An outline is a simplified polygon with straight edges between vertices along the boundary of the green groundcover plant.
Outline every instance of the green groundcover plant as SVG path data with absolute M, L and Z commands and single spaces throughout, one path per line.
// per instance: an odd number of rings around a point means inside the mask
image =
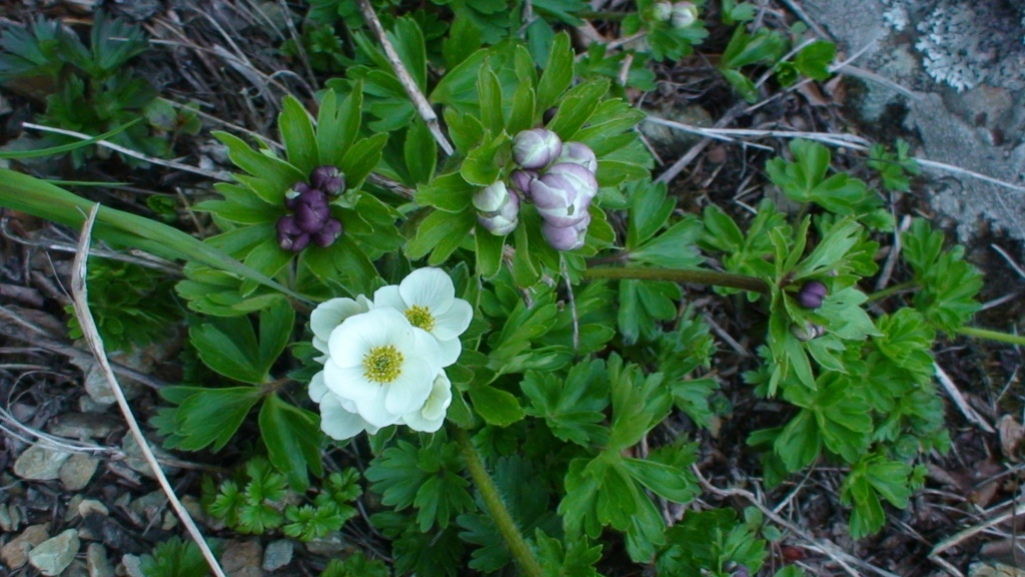
M 649 435 L 673 415 L 704 429 L 729 410 L 710 367 L 716 348 L 703 315 L 687 304 L 681 283 L 709 285 L 761 317 L 758 360 L 744 376 L 748 396 L 775 400 L 785 408 L 746 440 L 769 487 L 821 463 L 846 471 L 840 494 L 855 539 L 872 534 L 885 524 L 885 507 L 904 508 L 923 478 L 922 454 L 950 448 L 930 353 L 938 336 L 958 334 L 977 310 L 981 276 L 923 219 L 901 233 L 901 259 L 915 296 L 905 304 L 888 291 L 865 293 L 879 268 L 879 243 L 895 226 L 875 185 L 833 169 L 828 148 L 800 139 L 764 167 L 770 179 L 801 210 L 784 214 L 766 199 L 749 218 L 739 219 L 712 205 L 699 214 L 682 214 L 663 184 L 651 181 L 652 160 L 633 129 L 644 117 L 596 65 L 602 52 L 578 61 L 566 33 L 550 34 L 543 61 L 529 41 L 473 37 L 463 18 L 500 22 L 481 5 L 453 1 L 454 22 L 428 34 L 423 14 L 387 18 L 389 38 L 417 87 L 439 111 L 454 151 L 444 155 L 430 126 L 416 112 L 385 53 L 361 30 L 347 75 L 330 81 L 309 108 L 287 96 L 277 123 L 280 150 L 217 132 L 236 168 L 232 181 L 215 185 L 218 195 L 197 205 L 221 231 L 201 241 L 164 224 L 103 207 L 94 234 L 111 244 L 188 260 L 175 290 L 187 307 L 188 348 L 197 358 L 183 383 L 161 390 L 165 406 L 153 421 L 168 449 L 220 451 L 254 415 L 260 441 L 237 477 L 205 483 L 205 509 L 235 532 L 315 539 L 337 531 L 353 518 L 360 495 L 373 495 L 372 525 L 391 542 L 392 567 L 360 554 L 334 560 L 323 575 L 458 575 L 465 566 L 482 573 L 587 576 L 628 561 L 667 575 L 735 575 L 762 569 L 768 541 L 785 537 L 756 511 L 688 507 L 702 491 L 693 469 L 699 446 L 685 434 L 648 446 Z M 703 37 L 698 4 L 643 3 L 625 26 L 650 29 L 654 57 L 676 57 Z M 91 203 L 56 186 L 4 169 L 0 203 L 77 227 Z M 772 39 L 737 28 L 723 72 L 764 61 Z M 153 552 L 146 574 L 175 575 L 199 562 L 188 546 L 175 541 Z M 873 153 L 888 188 L 901 188 L 915 168 L 900 146 L 896 157 L 880 148 Z M 343 471 L 324 459 L 325 451 L 356 443 L 368 460 Z M 577 2 L 534 2 L 547 17 L 576 18 Z M 825 65 L 800 52 L 785 74 L 815 76 Z M 321 1 L 320 25 L 333 22 L 335 5 Z M 684 505 L 682 516 L 667 524 L 666 502 Z M 746 22 L 747 4 L 729 4 L 734 22 Z M 796 567 L 783 567 L 776 576 L 801 575 Z M 816 48 L 816 58 L 832 59 L 832 51 Z

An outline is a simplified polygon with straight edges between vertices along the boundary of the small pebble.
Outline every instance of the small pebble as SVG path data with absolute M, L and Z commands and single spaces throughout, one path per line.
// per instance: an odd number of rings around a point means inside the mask
M 79 491 L 87 486 L 98 468 L 99 460 L 91 455 L 84 453 L 76 453 L 69 459 L 63 465 L 60 469 L 59 476 L 65 488 L 70 491 Z
M 55 577 L 65 570 L 72 562 L 80 547 L 80 542 L 77 529 L 68 529 L 57 536 L 45 541 L 34 548 L 29 553 L 29 563 L 40 571 L 42 575 L 49 577 Z
M 294 551 L 294 543 L 286 539 L 270 542 L 266 549 L 263 558 L 262 568 L 267 571 L 274 571 L 289 564 L 292 559 Z
M 51 480 L 59 478 L 59 473 L 62 465 L 71 457 L 71 453 L 50 449 L 38 444 L 27 449 L 19 456 L 14 465 L 14 473 L 23 479 L 36 480 Z
M 89 577 L 114 577 L 114 571 L 108 560 L 105 548 L 100 543 L 92 543 L 88 545 L 86 556 Z
M 22 567 L 27 563 L 29 551 L 34 547 L 45 541 L 49 538 L 48 528 L 48 524 L 40 524 L 27 527 L 23 532 L 0 549 L 0 559 L 9 569 L 18 569 Z

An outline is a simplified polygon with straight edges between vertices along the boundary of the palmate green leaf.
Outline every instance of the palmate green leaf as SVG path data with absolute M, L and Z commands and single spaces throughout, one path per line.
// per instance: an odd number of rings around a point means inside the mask
M 645 376 L 638 366 L 631 364 L 624 366 L 621 358 L 617 355 L 612 355 L 607 364 L 611 389 L 613 415 L 608 449 L 619 451 L 638 443 L 643 436 L 667 416 L 671 405 L 670 388 L 663 383 L 662 375 L 657 373 Z
M 740 523 L 732 509 L 714 509 L 706 511 L 687 511 L 682 521 L 666 531 L 667 546 L 660 552 L 656 563 L 660 575 L 706 575 L 718 577 L 732 577 L 738 567 L 743 567 L 753 575 L 760 569 L 767 554 L 765 541 L 757 538 L 751 527 Z
M 642 337 L 652 338 L 658 334 L 658 322 L 672 320 L 677 314 L 676 303 L 682 295 L 680 287 L 675 283 L 660 281 L 623 280 L 619 282 L 619 304 L 617 321 L 620 333 L 625 343 L 632 344 Z
M 477 88 L 480 99 L 479 118 L 484 129 L 494 134 L 501 133 L 505 127 L 505 123 L 503 115 L 503 107 L 502 88 L 498 78 L 486 62 L 481 68 L 478 75 Z
M 281 400 L 276 393 L 266 397 L 260 411 L 258 420 L 263 440 L 268 452 L 268 458 L 277 469 L 287 476 L 289 483 L 293 489 L 301 493 L 309 487 L 308 471 L 319 477 L 323 475 L 323 468 L 320 451 L 320 441 L 323 436 L 318 426 L 317 417 L 314 413 L 295 407 Z
M 582 538 L 571 540 L 569 546 L 565 546 L 561 541 L 546 534 L 538 528 L 535 532 L 534 540 L 537 550 L 538 559 L 546 575 L 557 575 L 561 577 L 600 577 L 594 566 L 601 558 L 602 546 L 598 545 L 591 547 L 586 539 Z
M 859 539 L 877 532 L 883 526 L 885 519 L 880 497 L 901 509 L 906 508 L 911 494 L 910 479 L 913 469 L 906 464 L 890 460 L 880 455 L 867 455 L 853 467 L 841 488 L 841 502 L 854 507 L 849 524 L 852 537 Z
M 650 181 L 631 183 L 625 188 L 630 204 L 626 241 L 626 249 L 632 250 L 637 248 L 653 236 L 666 224 L 675 206 L 675 201 L 666 197 L 666 183 L 654 183 Z
M 537 110 L 541 112 L 555 105 L 563 94 L 569 87 L 573 79 L 574 68 L 573 64 L 574 56 L 570 43 L 569 35 L 565 32 L 555 35 L 544 71 L 539 79 L 537 91 Z
M 477 223 L 475 215 L 470 211 L 465 211 L 458 213 L 450 213 L 439 210 L 435 210 L 427 215 L 419 224 L 416 234 L 407 244 L 405 249 L 407 257 L 415 261 L 430 253 L 429 263 L 433 266 L 443 263 L 457 249 Z
M 206 577 L 210 575 L 209 566 L 201 551 L 195 542 L 174 536 L 163 542 L 156 545 L 151 554 L 143 555 L 140 559 L 140 569 L 145 577 Z
M 482 187 L 489 186 L 498 180 L 502 169 L 511 157 L 511 140 L 508 134 L 503 131 L 492 137 L 490 132 L 485 132 L 483 143 L 469 152 L 460 169 L 460 173 L 467 182 Z
M 367 557 L 361 550 L 356 550 L 342 559 L 332 558 L 319 577 L 391 577 L 392 573 L 383 561 Z
M 591 361 L 574 365 L 565 379 L 559 375 L 528 372 L 521 383 L 522 390 L 531 403 L 526 411 L 529 415 L 543 419 L 556 437 L 586 447 L 603 444 L 608 439 L 608 430 L 600 424 L 605 420 L 604 410 L 609 404 L 608 382 L 604 377 L 605 363 L 598 358 Z
M 558 110 L 552 121 L 548 124 L 548 128 L 558 134 L 563 141 L 573 141 L 577 133 L 591 117 L 594 113 L 602 97 L 608 92 L 609 82 L 605 79 L 594 79 L 579 84 L 567 91 L 559 103 Z
M 933 230 L 927 222 L 917 219 L 903 237 L 908 251 L 905 255 L 915 272 L 915 281 L 921 288 L 914 295 L 914 305 L 935 328 L 952 334 L 969 320 L 981 307 L 975 298 L 983 284 L 982 277 L 974 267 L 963 260 L 964 249 L 960 245 L 942 252 L 942 234 Z
M 294 311 L 286 300 L 277 299 L 259 314 L 260 330 L 259 341 L 248 318 L 244 317 L 217 318 L 200 324 L 193 324 L 190 328 L 190 338 L 204 364 L 220 374 L 236 380 L 253 384 L 261 384 L 269 378 L 269 370 L 289 341 L 294 323 Z
M 317 120 L 316 139 L 319 164 L 338 166 L 359 133 L 363 100 L 363 88 L 361 83 L 356 83 L 349 94 L 340 103 L 338 93 L 329 89 L 322 98 Z
M 198 451 L 212 445 L 211 449 L 216 452 L 223 448 L 234 435 L 249 412 L 262 397 L 261 391 L 253 387 L 210 388 L 180 386 L 171 388 L 164 397 L 180 405 L 173 410 L 173 429 L 176 441 L 174 447 L 190 451 Z
M 283 203 L 285 194 L 295 183 L 307 181 L 307 175 L 291 164 L 281 159 L 263 154 L 253 149 L 241 139 L 229 133 L 217 131 L 212 134 L 227 147 L 229 156 L 233 163 L 247 172 L 267 182 L 267 188 L 254 188 L 254 191 L 270 204 L 277 206 Z
M 819 81 L 827 79 L 830 74 L 828 68 L 836 54 L 836 45 L 831 42 L 819 40 L 811 43 L 800 50 L 794 59 L 794 63 L 800 73 Z
M 422 185 L 432 181 L 437 165 L 437 145 L 426 124 L 421 119 L 415 119 L 407 132 L 403 149 L 406 166 L 411 178 L 410 185 Z
M 418 187 L 415 193 L 416 202 L 424 206 L 432 206 L 440 210 L 451 213 L 459 213 L 470 209 L 473 196 L 481 187 L 468 183 L 458 171 L 436 177 L 430 182 Z

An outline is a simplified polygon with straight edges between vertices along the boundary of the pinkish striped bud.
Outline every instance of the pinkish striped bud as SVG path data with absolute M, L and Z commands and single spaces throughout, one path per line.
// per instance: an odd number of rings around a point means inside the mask
M 522 168 L 529 169 L 542 169 L 559 156 L 562 149 L 562 142 L 556 133 L 546 129 L 538 128 L 522 131 L 517 134 L 513 142 L 513 158 L 515 163 Z
M 796 299 L 801 306 L 805 308 L 814 310 L 820 307 L 824 299 L 828 293 L 828 289 L 825 284 L 819 281 L 812 280 L 805 283 L 797 294 Z
M 542 223 L 542 234 L 550 246 L 555 249 L 561 251 L 566 251 L 575 250 L 584 246 L 586 238 L 586 231 L 591 219 L 590 214 L 584 211 L 584 216 L 581 220 L 574 224 L 566 226 L 558 226 L 546 221 Z
M 564 143 L 560 156 L 556 159 L 555 163 L 571 163 L 583 166 L 593 173 L 597 173 L 598 163 L 595 153 L 585 144 L 573 141 Z
M 530 191 L 530 183 L 541 175 L 537 170 L 517 169 L 510 174 L 510 183 L 512 188 L 517 192 L 525 197 L 529 195 Z
M 690 2 L 677 2 L 672 5 L 671 23 L 672 27 L 679 29 L 690 27 L 698 20 L 698 9 L 696 5 Z
M 530 197 L 544 220 L 554 226 L 561 227 L 576 224 L 585 217 L 590 202 L 597 193 L 598 187 L 597 182 L 593 174 L 583 166 L 571 163 L 560 163 L 551 167 L 549 171 L 531 183 L 531 193 Z
M 505 183 L 501 181 L 497 181 L 492 184 L 480 190 L 474 194 L 472 201 L 473 206 L 481 213 L 486 216 L 494 216 L 502 207 L 508 203 L 511 195 L 508 190 Z

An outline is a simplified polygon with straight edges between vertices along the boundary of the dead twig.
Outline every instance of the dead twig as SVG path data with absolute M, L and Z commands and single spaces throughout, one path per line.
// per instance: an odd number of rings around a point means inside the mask
M 940 382 L 946 392 L 965 418 L 970 422 L 976 425 L 985 432 L 992 434 L 996 432 L 994 428 L 980 415 L 970 406 L 953 381 L 938 363 L 934 362 L 933 364 L 936 377 Z
M 399 80 L 420 116 L 424 120 L 435 139 L 447 155 L 453 154 L 454 149 L 441 130 L 437 115 L 406 69 L 386 34 L 369 1 L 370 0 L 357 0 L 361 12 L 368 25 L 381 45 Z
M 150 467 L 179 518 L 199 548 L 216 577 L 227 577 L 195 523 L 176 495 L 170 483 L 161 468 L 135 418 L 105 354 L 102 342 L 90 310 L 87 297 L 86 275 L 89 243 L 91 239 L 91 232 L 99 207 L 98 202 L 92 208 L 84 224 L 79 243 L 79 250 L 73 262 L 72 285 L 75 312 L 87 343 L 105 376 L 129 427 Z

